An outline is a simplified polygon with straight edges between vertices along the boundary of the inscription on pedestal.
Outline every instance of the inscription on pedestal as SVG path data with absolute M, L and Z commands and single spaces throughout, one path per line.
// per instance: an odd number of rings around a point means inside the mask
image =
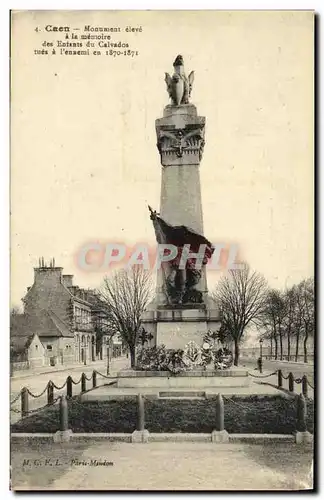
M 191 321 L 177 322 L 159 322 L 157 325 L 157 344 L 160 345 L 164 344 L 166 348 L 179 349 L 184 349 L 188 342 L 193 341 L 199 346 L 203 343 L 203 338 L 207 331 L 207 325 L 206 321 L 197 322 Z

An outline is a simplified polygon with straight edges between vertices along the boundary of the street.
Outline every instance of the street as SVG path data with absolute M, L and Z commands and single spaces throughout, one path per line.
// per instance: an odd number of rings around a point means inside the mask
M 246 444 L 240 443 L 219 444 L 192 442 L 141 443 L 137 444 L 105 441 L 92 443 L 70 442 L 63 445 L 42 442 L 40 454 L 40 443 L 15 443 L 12 448 L 12 487 L 17 490 L 36 489 L 57 490 L 231 490 L 237 489 L 248 490 L 300 490 L 312 488 L 312 478 L 311 471 L 313 454 L 311 446 L 302 446 L 291 443 Z
M 280 369 L 281 369 L 286 376 L 291 371 L 296 377 L 300 377 L 304 374 L 310 377 L 310 381 L 313 381 L 314 371 L 314 364 L 300 364 L 292 362 L 288 362 L 277 360 L 275 361 L 263 360 L 263 367 L 268 370 L 274 371 Z
M 98 361 L 87 365 L 80 364 L 73 367 L 69 367 L 62 371 L 54 371 L 51 373 L 32 373 L 27 378 L 25 373 L 20 377 L 11 378 L 10 391 L 10 401 L 13 401 L 19 394 L 23 387 L 27 387 L 33 394 L 37 395 L 43 392 L 50 379 L 56 386 L 62 386 L 65 382 L 67 377 L 71 375 L 74 381 L 78 381 L 84 372 L 89 379 L 94 369 L 106 376 L 107 370 L 107 362 L 103 361 Z M 119 358 L 113 358 L 110 362 L 110 376 L 113 378 L 118 371 L 129 366 L 129 360 L 124 356 Z M 29 395 L 29 410 L 40 408 L 47 404 L 47 391 L 39 398 L 33 398 Z M 11 407 L 11 423 L 15 422 L 21 418 L 20 410 L 22 405 L 19 398 Z M 99 386 L 110 381 L 105 378 L 97 374 L 97 385 Z M 54 389 L 54 400 L 60 395 L 66 394 L 66 387 L 60 390 Z M 81 383 L 73 386 L 73 393 L 76 394 L 80 393 Z M 92 380 L 86 382 L 86 388 L 89 389 L 92 387 Z

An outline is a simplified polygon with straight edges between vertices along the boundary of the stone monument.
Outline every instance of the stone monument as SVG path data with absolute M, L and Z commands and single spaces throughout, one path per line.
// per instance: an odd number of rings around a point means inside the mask
M 214 250 L 212 244 L 203 234 L 203 219 L 199 170 L 204 146 L 205 118 L 198 116 L 196 107 L 189 102 L 194 78 L 193 71 L 186 77 L 182 56 L 176 56 L 173 77 L 166 73 L 167 90 L 171 99 L 171 104 L 165 107 L 163 117 L 156 120 L 157 145 L 162 166 L 162 177 L 160 207 L 159 213 L 148 207 L 158 244 L 173 245 L 176 254 L 157 270 L 157 286 L 155 298 L 142 316 L 142 325 L 151 338 L 150 345 L 139 350 L 136 369 L 118 371 L 116 388 L 107 388 L 103 397 L 108 398 L 133 396 L 138 391 L 148 397 L 214 397 L 221 388 L 247 387 L 250 383 L 247 371 L 232 367 L 231 354 L 220 349 L 217 354 L 206 340 L 211 337 L 210 333 L 220 329 L 220 319 L 216 304 L 208 295 L 206 277 L 206 265 Z M 180 265 L 183 251 L 189 247 L 185 266 Z M 198 257 L 201 262 L 200 268 L 195 265 Z M 197 256 L 202 247 L 202 255 Z
M 185 269 L 179 269 L 179 257 L 164 265 L 157 271 L 157 287 L 155 300 L 151 303 L 143 316 L 143 326 L 153 337 L 152 343 L 156 345 L 164 344 L 167 348 L 182 349 L 191 341 L 201 346 L 208 330 L 216 331 L 220 328 L 219 314 L 216 303 L 208 296 L 206 273 L 206 264 L 213 252 L 212 244 L 203 236 L 203 216 L 199 170 L 205 143 L 205 117 L 198 116 L 196 106 L 189 102 L 194 79 L 193 71 L 186 77 L 183 59 L 180 54 L 173 63 L 174 73 L 172 77 L 166 72 L 165 79 L 171 103 L 164 108 L 163 117 L 156 120 L 157 146 L 162 166 L 160 212 L 158 213 L 149 208 L 158 243 L 171 243 L 179 249 L 179 256 L 184 246 L 188 245 L 191 254 L 198 253 L 201 244 L 207 248 L 199 270 L 197 260 L 188 258 Z

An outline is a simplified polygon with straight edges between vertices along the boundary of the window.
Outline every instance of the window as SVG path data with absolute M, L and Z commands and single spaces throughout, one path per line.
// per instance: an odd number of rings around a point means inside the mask
M 70 345 L 66 345 L 65 347 L 67 350 L 71 349 L 71 346 Z
M 52 345 L 47 345 L 46 347 L 48 351 L 52 351 Z
M 35 348 L 37 351 L 38 349 L 38 345 L 36 343 Z

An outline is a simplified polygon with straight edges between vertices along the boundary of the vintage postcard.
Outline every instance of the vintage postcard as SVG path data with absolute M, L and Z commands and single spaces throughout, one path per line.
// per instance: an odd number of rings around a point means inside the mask
M 11 11 L 11 281 L 10 352 L 11 490 L 196 491 L 313 490 L 315 289 L 314 282 L 314 11 L 40 11 Z

